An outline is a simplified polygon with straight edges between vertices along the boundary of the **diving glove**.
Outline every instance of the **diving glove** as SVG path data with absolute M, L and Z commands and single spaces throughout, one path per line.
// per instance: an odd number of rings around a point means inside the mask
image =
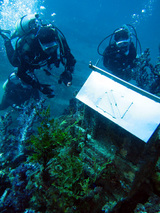
M 59 84 L 63 83 L 62 82 L 67 86 L 71 86 L 72 82 L 72 75 L 70 71 L 64 71 L 60 76 L 59 80 L 58 81 Z
M 0 34 L 4 40 L 5 42 L 10 40 L 6 35 L 0 32 Z
M 47 95 L 48 98 L 53 98 L 55 95 L 54 90 L 49 87 L 52 85 L 44 84 L 40 84 L 40 89 L 39 89 L 42 93 Z
M 4 30 L 0 29 L 0 33 L 5 33 L 10 34 L 12 32 L 9 30 Z
M 11 40 L 3 33 L 11 34 L 9 33 L 12 33 L 8 30 L 4 30 L 0 29 L 0 34 L 5 41 Z

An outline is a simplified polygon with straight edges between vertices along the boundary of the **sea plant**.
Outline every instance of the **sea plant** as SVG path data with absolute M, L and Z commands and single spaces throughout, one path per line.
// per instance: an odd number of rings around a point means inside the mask
M 51 158 L 52 158 L 57 155 L 56 154 L 58 149 L 68 145 L 75 139 L 70 135 L 69 129 L 70 131 L 71 126 L 64 129 L 63 126 L 65 122 L 66 121 L 62 121 L 60 124 L 57 119 L 51 118 L 50 117 L 50 110 L 48 107 L 47 109 L 42 111 L 40 115 L 41 121 L 40 125 L 37 130 L 37 134 L 31 136 L 29 140 L 27 142 L 29 146 L 28 147 L 31 151 L 32 149 L 32 153 L 30 156 L 30 160 L 33 161 L 39 162 L 41 164 L 45 167 Z
M 70 117 L 67 121 L 67 115 L 65 119 L 54 119 L 50 117 L 50 112 L 49 108 L 40 113 L 41 122 L 36 135 L 33 135 L 28 142 L 30 149 L 30 154 L 29 159 L 33 162 L 39 162 L 41 169 L 37 172 L 32 175 L 28 188 L 34 188 L 34 194 L 30 202 L 31 203 L 31 207 L 37 211 L 44 212 L 71 212 L 76 209 L 76 212 L 83 212 L 83 206 L 87 203 L 86 199 L 94 199 L 94 195 L 98 193 L 99 187 L 93 186 L 97 176 L 100 172 L 95 171 L 95 175 L 91 176 L 86 173 L 85 158 L 84 151 L 86 144 L 85 142 L 86 138 L 86 133 L 80 130 L 82 129 L 76 127 L 78 121 L 73 120 L 72 124 Z M 102 170 L 106 167 L 101 166 Z M 93 165 L 94 169 L 98 168 Z M 93 161 L 95 160 L 93 157 Z

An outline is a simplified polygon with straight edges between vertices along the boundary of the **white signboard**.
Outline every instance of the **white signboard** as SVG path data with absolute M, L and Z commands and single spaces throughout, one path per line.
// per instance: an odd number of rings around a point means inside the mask
M 147 142 L 160 123 L 160 103 L 157 102 L 131 89 L 130 89 L 123 85 L 97 72 L 93 71 L 92 72 L 89 77 L 79 92 L 76 97 L 78 99 L 93 109 L 112 121 L 128 131 L 145 142 Z

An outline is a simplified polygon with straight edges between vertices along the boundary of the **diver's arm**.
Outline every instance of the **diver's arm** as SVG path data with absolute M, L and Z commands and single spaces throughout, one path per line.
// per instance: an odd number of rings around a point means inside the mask
M 54 93 L 53 89 L 50 88 L 50 85 L 46 84 L 41 84 L 35 75 L 33 71 L 31 71 L 27 70 L 27 71 L 21 67 L 19 67 L 18 70 L 17 75 L 21 80 L 30 85 L 34 88 L 38 89 L 40 91 L 44 94 L 45 94 L 50 98 L 54 97 Z
M 34 89 L 35 88 L 39 89 L 40 85 L 40 84 L 37 78 L 34 73 L 35 72 L 28 71 L 30 70 L 25 70 L 21 65 L 18 69 L 17 76 L 23 81 L 27 84 L 31 85 Z
M 103 63 L 104 67 L 107 67 L 105 68 L 110 69 L 110 56 L 112 52 L 111 46 L 107 46 L 105 50 L 104 49 L 103 58 Z
M 4 43 L 8 59 L 12 66 L 17 67 L 19 66 L 20 62 L 18 56 L 17 51 L 15 51 L 12 45 L 11 40 L 10 38 L 0 31 L 0 37 L 1 35 L 4 40 Z
M 17 67 L 18 67 L 20 63 L 17 52 L 15 51 L 13 47 L 10 39 L 6 39 L 4 43 L 5 45 L 7 55 L 8 59 L 12 66 Z
M 71 86 L 72 82 L 72 73 L 73 73 L 76 62 L 76 61 L 70 50 L 70 49 L 65 38 L 59 35 L 61 46 L 60 44 L 61 48 L 61 58 L 62 56 L 61 61 L 64 66 L 65 66 L 65 70 L 60 76 L 60 78 L 58 82 L 59 83 L 61 84 L 62 82 L 67 86 Z M 65 63 L 64 61 L 65 58 Z
M 65 68 L 66 70 L 71 72 L 72 73 L 73 73 L 75 64 L 76 64 L 76 61 L 73 55 L 72 54 L 67 42 L 65 38 L 60 35 L 59 36 L 59 37 L 61 41 L 62 45 L 61 46 L 61 50 L 62 56 L 66 59 Z

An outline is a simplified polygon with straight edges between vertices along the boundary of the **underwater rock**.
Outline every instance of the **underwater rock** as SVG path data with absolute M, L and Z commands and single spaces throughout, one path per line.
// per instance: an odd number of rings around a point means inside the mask
M 37 168 L 30 164 L 21 164 L 20 166 L 15 169 L 11 171 L 10 176 L 11 176 L 10 181 L 11 187 L 6 189 L 1 197 L 0 202 L 0 212 L 4 212 L 8 213 L 9 212 L 13 213 L 15 212 L 20 213 L 24 212 L 27 207 L 29 206 L 29 202 L 32 195 L 32 191 L 27 189 L 27 185 L 30 178 L 30 174 Z
M 134 211 L 134 213 L 148 213 L 152 212 L 159 213 L 160 211 L 160 197 L 154 194 L 152 194 L 149 198 L 147 202 L 143 204 L 139 203 L 137 205 Z

